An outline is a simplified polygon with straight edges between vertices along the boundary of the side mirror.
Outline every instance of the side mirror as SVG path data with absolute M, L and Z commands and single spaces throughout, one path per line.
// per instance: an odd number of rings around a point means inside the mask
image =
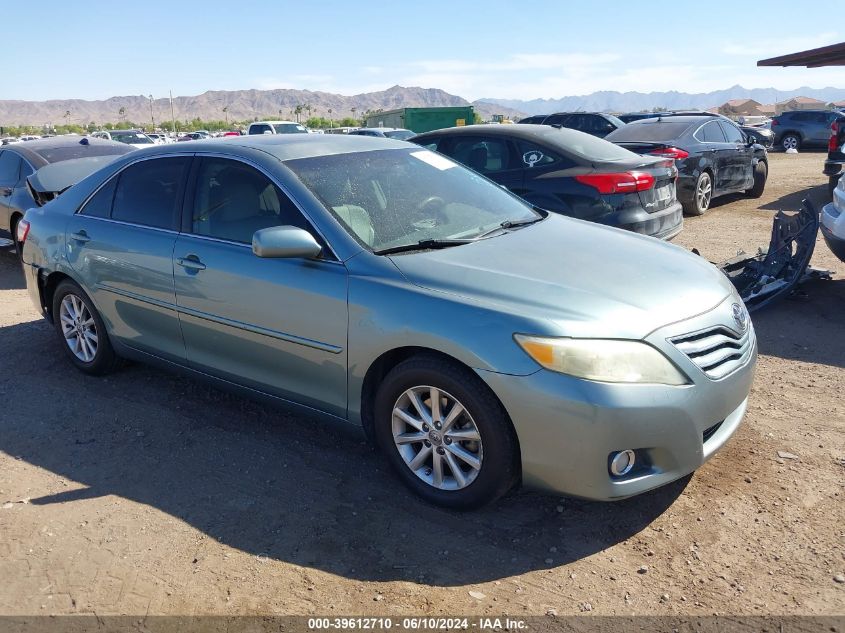
M 313 258 L 319 256 L 322 249 L 315 239 L 308 231 L 292 226 L 277 226 L 256 231 L 253 236 L 252 249 L 255 255 L 262 258 Z
M 746 138 L 746 145 L 750 147 L 757 143 L 757 141 L 756 137 L 752 135 L 748 135 Z

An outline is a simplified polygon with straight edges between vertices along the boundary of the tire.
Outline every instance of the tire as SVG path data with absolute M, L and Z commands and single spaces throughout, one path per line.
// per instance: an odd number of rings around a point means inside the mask
M 22 244 L 18 242 L 17 237 L 17 226 L 22 216 L 16 215 L 11 219 L 10 230 L 10 235 L 15 247 L 15 251 L 18 259 L 22 261 Z
M 828 190 L 828 200 L 832 200 L 834 195 L 834 191 L 838 184 L 841 175 L 841 173 L 829 177 Z
M 707 171 L 702 171 L 696 180 L 693 192 L 692 198 L 681 202 L 686 215 L 699 216 L 707 212 L 712 201 L 713 185 L 712 175 Z
M 754 183 L 752 188 L 746 191 L 747 195 L 752 198 L 760 198 L 763 194 L 766 185 L 768 169 L 767 164 L 763 161 L 758 161 L 754 169 Z
M 87 294 L 74 281 L 64 280 L 57 287 L 54 293 L 52 307 L 53 322 L 64 349 L 73 364 L 82 372 L 91 375 L 105 375 L 115 370 L 121 362 L 112 347 L 103 321 Z M 81 346 L 71 341 L 81 339 L 87 342 Z M 85 332 L 86 336 L 79 337 L 78 332 Z
M 787 133 L 782 137 L 780 142 L 782 149 L 786 150 L 789 149 L 793 149 L 800 150 L 801 143 L 801 139 L 799 135 L 794 133 Z
M 502 405 L 483 381 L 473 373 L 453 362 L 433 356 L 424 355 L 413 357 L 401 363 L 388 373 L 377 390 L 374 409 L 374 430 L 377 443 L 403 482 L 415 493 L 432 504 L 452 509 L 469 510 L 493 502 L 509 491 L 519 479 L 519 452 L 516 434 Z M 441 415 L 431 412 L 432 388 L 436 390 Z M 422 415 L 408 394 L 416 394 L 419 404 L 429 417 Z M 457 411 L 456 402 L 464 409 L 450 422 L 450 414 Z M 395 410 L 403 411 L 402 416 L 394 415 Z M 404 442 L 397 442 L 396 436 L 403 437 Z

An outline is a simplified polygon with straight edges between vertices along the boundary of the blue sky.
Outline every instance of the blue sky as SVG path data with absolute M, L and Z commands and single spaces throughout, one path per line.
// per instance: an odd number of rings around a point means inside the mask
M 740 84 L 748 88 L 845 87 L 845 68 L 811 69 L 759 69 L 755 60 L 844 40 L 829 11 L 801 10 L 799 2 L 771 0 L 762 3 L 715 0 L 707 4 L 604 1 L 597 3 L 545 0 L 460 2 L 436 0 L 278 2 L 196 0 L 83 0 L 40 0 L 36 2 L 2 2 L 3 52 L 0 57 L 1 99 L 102 98 L 119 95 L 193 95 L 209 90 L 295 88 L 353 94 L 383 89 L 393 85 L 435 87 L 471 99 L 489 97 L 526 99 L 584 94 L 599 90 L 705 92 Z

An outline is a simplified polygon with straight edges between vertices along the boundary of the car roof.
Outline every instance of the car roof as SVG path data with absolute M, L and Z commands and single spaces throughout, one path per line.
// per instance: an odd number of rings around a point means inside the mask
M 268 124 L 289 124 L 302 125 L 294 121 L 284 120 L 267 120 L 263 121 L 255 121 L 249 125 Z
M 412 131 L 405 128 L 385 127 L 363 127 L 361 128 L 357 128 L 356 131 L 379 131 L 383 132 L 388 131 Z
M 446 128 L 423 133 L 414 138 L 415 142 L 418 138 L 436 135 L 441 136 L 472 136 L 480 134 L 487 136 L 495 136 L 520 139 L 531 141 L 541 141 L 556 144 L 566 144 L 568 140 L 576 140 L 579 135 L 584 135 L 585 133 L 573 129 L 539 124 L 520 124 L 518 125 L 476 125 Z
M 274 135 L 244 135 L 194 141 L 190 143 L 190 153 L 225 153 L 227 147 L 253 149 L 262 151 L 282 161 L 329 155 L 391 149 L 420 149 L 411 143 L 387 138 L 340 134 L 276 134 Z M 155 155 L 184 154 L 186 150 L 184 143 L 165 145 L 152 145 L 148 148 L 137 151 L 149 156 Z
M 55 136 L 28 141 L 11 145 L 2 146 L 2 150 L 15 152 L 27 159 L 34 167 L 39 168 L 49 162 L 43 158 L 42 153 L 62 148 L 69 148 L 81 144 L 93 146 L 108 146 L 125 149 L 127 154 L 134 149 L 123 143 L 96 138 L 77 136 Z

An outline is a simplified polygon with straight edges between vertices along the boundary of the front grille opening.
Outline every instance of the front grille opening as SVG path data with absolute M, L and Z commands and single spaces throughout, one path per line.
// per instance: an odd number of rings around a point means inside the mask
M 719 429 L 723 423 L 722 421 L 708 428 L 704 431 L 702 435 L 703 439 L 703 443 L 705 443 L 713 437 L 713 436 Z
M 710 378 L 716 380 L 722 379 L 740 367 L 745 359 L 751 351 L 753 344 L 749 340 L 749 333 L 740 335 L 724 326 L 717 326 L 706 330 L 674 338 L 670 341 Z

